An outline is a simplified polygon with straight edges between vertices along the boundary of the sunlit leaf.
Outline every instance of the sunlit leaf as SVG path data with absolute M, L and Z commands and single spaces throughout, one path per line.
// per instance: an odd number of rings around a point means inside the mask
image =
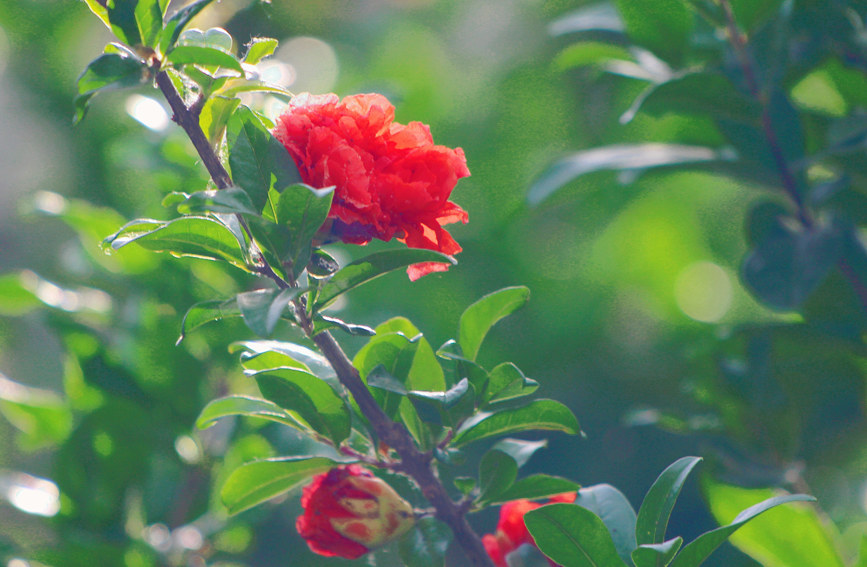
M 483 341 L 491 327 L 503 318 L 509 315 L 527 303 L 530 293 L 528 288 L 521 286 L 504 288 L 488 294 L 471 305 L 462 313 L 459 322 L 458 340 L 464 355 L 468 360 L 475 361 L 477 355 Z
M 184 196 L 184 200 L 177 204 L 178 212 L 185 214 L 190 214 L 206 212 L 235 213 L 257 214 L 253 208 L 249 196 L 241 188 L 231 187 L 226 189 L 201 191 Z
M 212 321 L 218 321 L 230 317 L 240 317 L 241 313 L 236 300 L 234 298 L 229 300 L 212 300 L 198 303 L 189 308 L 182 320 L 181 331 L 176 343 L 179 344 L 185 337 L 189 333 L 201 326 Z
M 223 96 L 218 96 L 214 95 L 209 97 L 203 106 L 199 118 L 200 125 L 203 131 L 212 145 L 216 145 L 221 139 L 229 119 L 239 105 L 241 100 L 234 98 L 229 98 L 229 95 Z
M 682 537 L 679 536 L 661 543 L 651 544 L 641 544 L 633 551 L 631 557 L 636 567 L 667 567 L 681 548 L 683 541 Z
M 554 400 L 537 400 L 523 407 L 502 410 L 494 413 L 482 412 L 467 420 L 458 431 L 452 442 L 452 446 L 459 447 L 471 442 L 492 437 L 521 431 L 536 430 L 551 430 L 560 431 L 570 434 L 576 434 L 580 432 L 580 427 L 576 418 L 566 406 Z
M 753 522 L 731 535 L 731 543 L 765 567 L 844 567 L 847 563 L 839 556 L 839 545 L 834 528 L 828 525 L 826 518 L 822 518 L 813 506 L 794 505 L 778 508 L 760 520 Z M 744 508 L 760 500 L 773 497 L 776 491 L 769 489 L 750 489 L 718 483 L 708 479 L 702 487 L 713 516 L 721 523 L 729 522 Z
M 175 45 L 184 29 L 197 14 L 205 7 L 210 4 L 213 0 L 198 0 L 180 9 L 169 18 L 165 25 L 160 41 L 160 45 L 161 51 L 166 52 L 170 50 Z
M 373 280 L 391 271 L 417 263 L 428 262 L 444 262 L 454 264 L 454 260 L 448 256 L 432 250 L 409 248 L 401 248 L 374 253 L 349 264 L 335 273 L 323 287 L 316 300 L 316 309 L 320 310 L 334 302 L 339 296 L 356 287 Z
M 245 246 L 227 225 L 213 218 L 188 216 L 169 221 L 157 221 L 145 219 L 136 220 L 126 224 L 117 232 L 105 239 L 105 244 L 117 250 L 133 242 L 147 249 L 158 252 L 167 252 L 178 257 L 187 256 L 215 260 L 222 260 L 246 271 L 250 271 Z
M 273 54 L 278 45 L 278 41 L 272 38 L 258 37 L 253 37 L 247 45 L 247 49 L 243 59 L 245 63 L 253 65 L 257 64 L 263 59 Z
M 312 250 L 312 240 L 325 221 L 329 212 L 334 194 L 334 187 L 316 189 L 305 184 L 294 184 L 284 189 L 277 200 L 275 210 L 275 217 L 276 223 L 288 229 L 290 244 L 286 260 L 292 263 L 297 276 L 305 268 L 311 256 Z
M 279 406 L 267 400 L 245 396 L 228 396 L 213 400 L 202 410 L 196 421 L 196 427 L 200 429 L 206 429 L 212 426 L 221 418 L 232 416 L 242 416 L 259 418 L 276 422 L 306 431 L 310 431 L 309 427 L 297 420 Z
M 205 66 L 216 66 L 234 70 L 242 74 L 244 72 L 239 61 L 232 55 L 222 50 L 211 47 L 192 45 L 179 45 L 173 49 L 167 54 L 165 59 L 166 63 L 179 66 L 191 64 Z
M 233 471 L 222 486 L 220 494 L 223 503 L 230 514 L 236 514 L 299 486 L 313 476 L 327 471 L 341 463 L 322 457 L 292 457 L 257 461 L 245 464 Z
M 151 47 L 156 46 L 163 28 L 163 19 L 170 0 L 138 0 L 135 7 L 134 13 L 135 19 L 143 45 Z M 119 2 L 116 0 L 115 5 Z
M 729 525 L 718 528 L 703 534 L 687 545 L 679 552 L 670 567 L 698 567 L 708 557 L 738 529 L 752 519 L 764 512 L 782 504 L 799 501 L 803 502 L 816 501 L 813 497 L 801 494 L 771 497 L 740 512 Z
M 136 20 L 136 10 L 139 0 L 115 0 L 111 2 L 96 0 L 84 0 L 91 11 L 99 17 L 119 40 L 132 47 L 142 43 L 138 22 Z M 141 0 L 142 4 L 153 0 Z

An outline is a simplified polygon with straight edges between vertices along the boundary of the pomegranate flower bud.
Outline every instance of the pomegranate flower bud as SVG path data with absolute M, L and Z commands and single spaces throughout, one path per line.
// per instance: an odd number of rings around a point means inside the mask
M 357 464 L 332 469 L 326 473 L 315 476 L 310 484 L 304 488 L 302 498 L 303 515 L 298 517 L 296 527 L 299 533 L 307 542 L 311 550 L 321 555 L 354 559 L 389 542 L 407 532 L 414 524 L 414 516 L 411 506 L 404 500 L 386 483 Z

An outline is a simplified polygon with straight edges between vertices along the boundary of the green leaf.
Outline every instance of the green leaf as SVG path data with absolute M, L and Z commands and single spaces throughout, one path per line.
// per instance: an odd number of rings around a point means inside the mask
M 659 476 L 650 488 L 643 501 L 638 513 L 636 527 L 636 540 L 639 545 L 646 544 L 661 544 L 665 539 L 665 534 L 670 516 L 684 483 L 692 470 L 702 459 L 695 457 L 682 457 L 666 468 Z
M 156 47 L 163 28 L 163 20 L 169 1 L 167 0 L 138 0 L 134 11 L 135 19 L 141 40 L 143 45 L 150 47 Z
M 15 273 L 0 274 L 0 315 L 9 316 L 18 316 L 29 312 L 42 305 L 42 303 L 30 288 L 25 283 L 25 274 Z
M 464 423 L 458 431 L 452 441 L 453 447 L 459 447 L 475 441 L 492 437 L 521 431 L 536 430 L 551 430 L 560 431 L 570 434 L 576 434 L 580 432 L 580 427 L 577 420 L 570 410 L 560 402 L 542 399 L 534 401 L 523 407 L 501 410 L 495 413 L 481 412 Z
M 454 259 L 446 255 L 431 250 L 411 248 L 401 248 L 374 253 L 353 262 L 336 272 L 323 287 L 316 300 L 315 309 L 320 310 L 331 304 L 341 295 L 350 290 L 375 279 L 391 271 L 417 263 L 428 262 L 455 263 Z
M 178 66 L 188 65 L 215 66 L 237 71 L 243 75 L 244 72 L 239 61 L 231 54 L 217 48 L 197 45 L 179 45 L 171 50 L 166 56 L 165 61 L 166 63 Z
M 244 62 L 253 65 L 257 64 L 263 59 L 273 54 L 278 45 L 278 40 L 271 38 L 257 37 L 253 37 L 247 45 L 247 50 L 243 58 Z
M 538 389 L 538 382 L 525 376 L 519 368 L 509 361 L 495 367 L 489 374 L 488 386 L 483 397 L 486 403 L 491 403 L 509 400 L 530 395 Z
M 338 318 L 326 316 L 318 313 L 315 317 L 313 334 L 315 335 L 327 330 L 334 329 L 338 329 L 351 335 L 356 336 L 372 336 L 376 335 L 376 331 L 372 328 L 368 326 L 348 323 Z
M 181 331 L 175 345 L 179 345 L 188 333 L 205 324 L 214 321 L 218 321 L 230 317 L 240 317 L 241 313 L 236 300 L 234 298 L 229 300 L 212 300 L 198 303 L 189 308 L 183 318 L 181 326 Z
M 649 114 L 657 116 L 672 112 L 726 118 L 730 120 L 756 125 L 762 110 L 755 101 L 737 90 L 726 76 L 715 72 L 699 72 L 684 75 L 652 87 L 645 95 L 641 96 L 623 117 L 633 117 L 639 109 Z
M 589 487 L 581 488 L 574 503 L 591 511 L 599 517 L 608 529 L 618 554 L 624 563 L 628 564 L 631 560 L 631 553 L 636 547 L 636 513 L 625 496 L 613 486 L 606 484 L 602 484 Z
M 758 298 L 773 308 L 785 310 L 797 308 L 821 285 L 843 254 L 844 242 L 843 234 L 836 225 L 816 226 L 811 229 L 794 229 L 779 223 L 767 230 L 763 238 L 746 257 L 742 269 L 743 280 Z
M 633 61 L 633 55 L 626 47 L 605 42 L 589 41 L 584 41 L 570 45 L 557 55 L 554 62 L 558 68 L 563 70 L 578 67 L 603 64 L 613 60 Z
M 233 353 L 243 349 L 245 352 L 241 356 L 242 364 L 250 364 L 254 359 L 272 354 L 281 357 L 285 361 L 282 365 L 297 367 L 299 363 L 321 378 L 326 379 L 335 378 L 335 373 L 326 359 L 316 352 L 308 348 L 291 343 L 268 340 L 249 340 L 235 342 L 230 345 L 229 350 Z M 295 361 L 297 364 L 289 364 L 289 361 Z
M 241 78 L 228 78 L 224 85 L 215 91 L 218 94 L 225 97 L 235 97 L 239 94 L 251 92 L 261 92 L 270 94 L 288 100 L 294 96 L 292 92 L 278 85 L 274 85 L 260 80 Z
M 679 536 L 670 540 L 661 543 L 649 544 L 640 544 L 633 552 L 631 558 L 637 567 L 667 567 L 673 559 L 682 546 L 683 539 Z
M 737 515 L 729 525 L 704 533 L 684 547 L 671 563 L 671 567 L 697 567 L 708 557 L 737 530 L 746 523 L 760 514 L 777 506 L 796 501 L 816 501 L 813 497 L 802 494 L 789 495 L 773 497 L 747 508 Z
M 258 372 L 253 375 L 264 397 L 283 408 L 296 413 L 315 430 L 328 437 L 337 445 L 350 435 L 350 412 L 342 398 L 325 382 L 312 374 L 292 368 L 280 368 Z
M 726 155 L 707 147 L 650 142 L 648 143 L 612 145 L 580 151 L 558 161 L 540 176 L 533 184 L 528 192 L 527 199 L 530 205 L 537 205 L 566 184 L 583 175 L 604 170 L 641 170 L 651 168 L 710 162 L 731 159 Z
M 779 508 L 760 520 L 752 523 L 731 536 L 731 543 L 765 567 L 843 567 L 848 563 L 841 558 L 834 528 L 811 506 L 798 505 Z M 760 500 L 772 497 L 776 491 L 769 489 L 749 489 L 717 483 L 705 478 L 702 488 L 712 513 L 719 523 L 730 522 L 740 510 Z
M 245 464 L 233 471 L 226 480 L 221 489 L 220 498 L 230 514 L 236 514 L 286 492 L 305 482 L 314 475 L 326 472 L 340 463 L 324 457 L 293 457 L 256 461 Z
M 117 49 L 111 52 L 104 53 L 92 61 L 88 65 L 78 78 L 77 85 L 77 95 L 74 102 L 75 112 L 72 123 L 77 123 L 84 117 L 89 100 L 99 92 L 136 86 L 146 83 L 149 77 L 149 70 L 144 60 L 125 49 Z
M 226 95 L 224 96 L 209 96 L 202 108 L 199 119 L 200 126 L 210 142 L 213 146 L 217 146 L 221 140 L 228 121 L 240 104 L 239 98 L 230 98 Z M 247 197 L 249 201 L 249 194 Z
M 452 536 L 452 532 L 447 525 L 434 518 L 427 517 L 417 521 L 415 528 L 411 530 L 398 541 L 398 552 L 403 564 L 414 567 L 443 567 L 445 563 L 445 553 Z
M 111 2 L 100 2 L 100 0 L 84 0 L 89 8 L 107 25 L 114 35 L 124 43 L 132 47 L 142 43 L 138 22 L 136 20 L 136 10 L 139 0 L 115 0 Z M 143 2 L 148 2 L 151 0 L 140 0 Z
M 377 334 L 400 333 L 407 337 L 413 337 L 413 341 L 418 344 L 406 382 L 408 388 L 414 391 L 442 392 L 446 390 L 446 384 L 443 370 L 438 361 L 436 356 L 427 340 L 415 326 L 407 319 L 403 317 L 394 317 L 377 326 L 375 330 Z
M 378 333 L 362 347 L 353 359 L 353 364 L 359 371 L 363 379 L 369 382 L 371 386 L 376 388 L 372 393 L 387 415 L 394 418 L 399 408 L 400 398 L 407 392 L 406 383 L 418 345 L 418 341 L 410 340 L 401 333 Z
M 272 135 L 256 114 L 247 107 L 242 105 L 237 108 L 228 121 L 226 134 L 229 154 L 229 162 L 234 182 L 245 190 L 250 196 L 256 209 L 261 210 L 268 204 L 272 218 L 276 218 L 275 203 L 270 202 L 269 196 L 272 189 L 279 192 L 288 187 L 301 182 L 297 167 L 285 148 Z
M 212 426 L 221 418 L 232 416 L 242 416 L 260 418 L 283 424 L 307 432 L 311 432 L 310 428 L 305 424 L 297 420 L 279 406 L 267 400 L 245 396 L 229 396 L 213 400 L 202 410 L 196 421 L 196 427 L 200 429 L 206 429 Z
M 693 24 L 693 16 L 682 0 L 616 0 L 615 4 L 625 23 L 627 33 L 634 42 L 647 48 L 662 58 L 673 63 L 680 64 L 687 49 Z
M 291 262 L 297 275 L 306 267 L 310 259 L 312 251 L 312 240 L 325 221 L 329 212 L 334 194 L 334 187 L 316 189 L 305 184 L 294 184 L 284 189 L 277 201 L 275 215 L 276 223 L 288 228 L 290 244 L 287 259 Z
M 163 53 L 168 52 L 177 42 L 184 29 L 197 14 L 205 7 L 210 4 L 213 0 L 198 0 L 182 8 L 175 13 L 166 23 L 160 39 L 160 48 Z
M 514 458 L 500 450 L 490 450 L 482 457 L 479 468 L 479 479 L 480 493 L 476 503 L 481 504 L 494 500 L 513 485 L 517 477 L 518 467 Z
M 486 295 L 468 307 L 462 314 L 459 321 L 458 341 L 465 357 L 471 361 L 475 360 L 482 343 L 490 328 L 499 321 L 522 307 L 527 303 L 530 294 L 529 289 L 523 286 L 504 288 Z
M 110 245 L 112 249 L 117 250 L 133 242 L 149 250 L 160 252 L 167 252 L 177 257 L 187 256 L 215 260 L 223 260 L 245 271 L 250 271 L 245 245 L 227 225 L 220 221 L 209 217 L 200 217 L 188 216 L 165 222 L 146 219 L 139 219 L 126 224 L 117 232 L 104 240 L 105 245 Z
M 186 198 L 176 205 L 178 212 L 189 215 L 190 214 L 206 212 L 258 214 L 253 208 L 249 197 L 244 190 L 237 187 L 231 187 L 226 189 L 200 191 L 188 195 L 180 194 Z
M 547 447 L 547 440 L 539 440 L 535 441 L 507 438 L 499 441 L 490 449 L 494 450 L 498 450 L 512 457 L 520 469 L 532 456 L 537 450 Z
M 544 506 L 525 514 L 524 521 L 540 550 L 555 562 L 563 567 L 623 567 L 623 561 L 619 558 L 610 534 L 603 521 L 589 510 L 578 505 L 558 503 Z
M 289 306 L 289 302 L 305 289 L 303 288 L 291 288 L 283 290 L 271 289 L 263 289 L 246 292 L 237 295 L 236 300 L 242 316 L 248 327 L 259 336 L 264 337 L 270 336 L 283 313 Z
M 31 451 L 50 446 L 57 446 L 64 442 L 72 431 L 73 417 L 71 409 L 66 402 L 53 392 L 30 387 L 12 380 L 0 373 L 0 414 L 23 434 L 17 439 L 24 449 Z
M 521 499 L 528 499 L 533 500 L 576 491 L 580 488 L 579 483 L 560 477 L 543 474 L 534 474 L 518 480 L 507 490 L 503 492 L 488 503 L 495 504 Z

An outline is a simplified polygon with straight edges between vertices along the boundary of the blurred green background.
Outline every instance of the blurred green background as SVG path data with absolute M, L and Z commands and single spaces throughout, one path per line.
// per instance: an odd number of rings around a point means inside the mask
M 464 148 L 472 176 L 459 184 L 452 197 L 470 214 L 470 223 L 449 229 L 464 248 L 452 270 L 409 283 L 402 271 L 382 278 L 350 295 L 340 312 L 346 320 L 373 326 L 397 314 L 409 317 L 436 346 L 453 336 L 460 311 L 481 295 L 508 285 L 526 285 L 533 291 L 529 306 L 496 328 L 480 356 L 483 365 L 509 359 L 542 384 L 541 394 L 568 403 L 582 423 L 587 439 L 551 436 L 549 449 L 536 455 L 527 469 L 570 477 L 583 484 L 607 482 L 619 487 L 636 507 L 657 474 L 679 456 L 700 455 L 717 478 L 748 486 L 785 485 L 796 473 L 839 527 L 860 533 L 864 502 L 863 360 L 833 343 L 793 334 L 781 339 L 767 328 L 800 321 L 799 315 L 774 313 L 758 304 L 739 282 L 738 271 L 747 247 L 744 218 L 759 189 L 707 171 L 597 172 L 580 178 L 537 205 L 528 205 L 528 188 L 556 159 L 578 149 L 629 141 L 719 143 L 712 128 L 696 117 L 639 115 L 626 126 L 619 121 L 644 84 L 592 66 L 570 69 L 560 54 L 571 42 L 549 24 L 588 3 L 576 0 L 343 0 L 254 2 L 223 0 L 194 21 L 197 27 L 223 26 L 241 41 L 263 35 L 281 40 L 269 75 L 296 92 L 382 92 L 397 106 L 397 120 L 429 123 L 436 143 Z M 162 102 L 153 88 L 98 95 L 81 125 L 71 127 L 75 78 L 111 37 L 83 3 L 71 0 L 0 0 L 0 414 L 0 515 L 0 556 L 33 558 L 49 565 L 194 565 L 205 535 L 209 565 L 341 565 L 312 555 L 293 531 L 297 499 L 247 512 L 231 524 L 206 512 L 224 472 L 248 458 L 284 452 L 298 440 L 274 437 L 267 428 L 246 424 L 195 432 L 192 425 L 200 409 L 216 394 L 250 389 L 225 346 L 249 332 L 238 322 L 223 322 L 204 327 L 175 348 L 181 315 L 193 303 L 243 289 L 251 280 L 203 261 L 174 259 L 131 249 L 107 257 L 98 242 L 132 217 L 170 218 L 159 202 L 168 192 L 202 190 L 206 176 L 183 133 L 141 97 Z M 21 510 L 3 484 L 15 480 L 14 471 L 50 480 L 59 486 L 61 513 L 48 520 Z M 670 532 L 690 539 L 714 524 L 693 480 L 678 505 Z M 774 350 L 767 381 L 731 379 L 761 348 Z M 728 546 L 706 564 L 745 567 L 758 564 Z M 479 532 L 494 531 L 494 512 L 475 518 Z M 371 251 L 335 246 L 333 253 L 347 259 Z M 248 102 L 273 113 L 277 101 L 259 98 Z M 196 534 L 167 530 L 196 521 Z M 351 352 L 362 344 L 350 338 L 345 343 Z

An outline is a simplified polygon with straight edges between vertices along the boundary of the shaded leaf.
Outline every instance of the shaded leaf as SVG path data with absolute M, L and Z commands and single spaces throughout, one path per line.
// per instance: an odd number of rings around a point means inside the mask
M 338 318 L 317 314 L 314 323 L 314 335 L 327 330 L 338 329 L 351 335 L 358 336 L 372 336 L 376 335 L 376 331 L 372 328 L 364 325 L 348 323 Z
M 93 13 L 97 15 L 116 37 L 126 44 L 132 47 L 142 43 L 138 22 L 136 20 L 136 10 L 139 0 L 115 0 L 111 3 L 98 0 L 84 0 Z M 140 0 L 144 3 L 153 0 Z
M 411 530 L 398 541 L 398 552 L 404 565 L 415 567 L 443 567 L 445 563 L 445 553 L 452 536 L 452 532 L 447 525 L 434 518 L 422 518 L 417 522 L 415 528 Z
M 547 447 L 547 440 L 535 440 L 537 441 L 507 438 L 499 441 L 492 446 L 492 450 L 499 450 L 512 457 L 520 469 L 530 458 L 534 453 L 540 449 Z
M 835 226 L 817 226 L 812 229 L 793 229 L 778 223 L 776 227 L 772 226 L 745 259 L 742 270 L 743 280 L 758 298 L 775 309 L 796 309 L 820 286 L 842 255 L 844 242 L 842 232 Z
M 301 182 L 300 176 L 293 161 L 284 147 L 272 135 L 256 114 L 247 107 L 242 105 L 237 108 L 228 121 L 226 136 L 229 154 L 229 162 L 234 182 L 245 190 L 250 196 L 256 209 L 261 210 L 268 204 L 271 218 L 277 218 L 273 207 L 277 204 L 270 201 L 270 193 L 273 188 L 278 193 L 287 187 Z
M 504 401 L 530 395 L 538 389 L 538 382 L 525 376 L 519 368 L 509 361 L 497 366 L 489 372 L 489 381 L 483 397 L 488 403 Z
M 489 502 L 493 504 L 520 499 L 528 499 L 533 500 L 576 491 L 581 487 L 578 483 L 561 477 L 543 474 L 534 474 L 518 480 L 508 489 Z
M 92 61 L 88 65 L 78 78 L 77 85 L 77 95 L 74 102 L 75 112 L 72 123 L 76 123 L 84 117 L 89 100 L 96 94 L 104 91 L 137 86 L 146 83 L 149 77 L 149 70 L 145 62 L 127 49 L 122 48 L 104 53 Z
M 613 486 L 606 484 L 601 484 L 593 486 L 581 488 L 574 503 L 591 511 L 600 518 L 609 531 L 616 550 L 621 559 L 627 564 L 631 561 L 631 553 L 636 547 L 636 513 L 625 496 Z
M 226 480 L 221 489 L 220 498 L 230 514 L 236 514 L 290 490 L 300 485 L 316 474 L 323 473 L 340 464 L 334 460 L 322 457 L 293 457 L 256 461 L 245 464 L 233 471 Z
M 163 18 L 169 2 L 168 0 L 138 0 L 135 7 L 134 13 L 135 19 L 143 45 L 155 48 L 163 28 Z
M 486 295 L 469 306 L 462 314 L 459 321 L 458 342 L 465 357 L 471 361 L 475 360 L 482 343 L 490 328 L 503 318 L 509 315 L 526 304 L 530 294 L 529 289 L 523 286 L 504 288 Z
M 693 16 L 682 0 L 616 0 L 615 4 L 625 24 L 627 33 L 634 42 L 647 48 L 665 60 L 679 64 L 686 50 L 693 25 Z
M 307 372 L 290 368 L 280 368 L 261 371 L 253 374 L 263 396 L 281 407 L 296 413 L 315 430 L 328 437 L 337 445 L 350 435 L 350 412 L 342 398 L 326 382 Z
M 624 565 L 623 561 L 619 558 L 610 534 L 602 520 L 586 508 L 572 504 L 559 503 L 544 506 L 525 514 L 524 521 L 539 549 L 548 557 L 563 567 L 618 567 Z
M 246 292 L 237 295 L 236 300 L 242 316 L 248 327 L 259 336 L 266 337 L 270 336 L 283 313 L 289 306 L 289 302 L 305 290 L 301 288 L 291 288 L 283 290 L 271 289 L 263 289 Z
M 647 143 L 614 145 L 580 151 L 558 161 L 540 176 L 533 184 L 528 192 L 527 199 L 532 206 L 544 200 L 557 190 L 580 176 L 603 170 L 626 170 L 701 163 L 729 159 L 716 150 L 706 147 L 651 142 Z
M 329 212 L 334 194 L 334 187 L 316 189 L 305 184 L 294 184 L 284 189 L 277 200 L 275 212 L 275 222 L 279 225 L 286 227 L 289 233 L 290 244 L 285 259 L 292 263 L 296 276 L 306 267 L 310 259 L 312 251 L 312 240 L 325 221 Z
M 479 468 L 479 481 L 480 493 L 476 502 L 483 503 L 494 500 L 513 485 L 517 477 L 518 467 L 514 458 L 500 450 L 490 450 L 482 457 Z
M 336 272 L 322 288 L 316 300 L 315 309 L 320 310 L 331 304 L 341 295 L 352 289 L 377 278 L 391 271 L 414 264 L 426 262 L 455 263 L 454 259 L 446 255 L 431 250 L 410 248 L 401 248 L 371 254 L 353 262 Z
M 181 330 L 180 334 L 176 342 L 176 346 L 185 338 L 186 334 L 207 323 L 214 321 L 218 321 L 228 317 L 240 317 L 241 313 L 236 300 L 234 298 L 229 300 L 212 300 L 198 303 L 189 308 L 182 319 Z
M 635 537 L 638 544 L 661 544 L 665 539 L 665 534 L 671 513 L 685 481 L 692 470 L 702 460 L 696 457 L 682 457 L 666 468 L 655 481 L 647 493 L 638 512 Z
M 535 400 L 527 405 L 522 407 L 503 410 L 493 413 L 481 412 L 466 421 L 457 432 L 452 442 L 453 446 L 458 447 L 474 441 L 489 438 L 494 436 L 529 430 L 551 430 L 560 431 L 571 434 L 576 434 L 580 432 L 580 427 L 576 418 L 566 406 L 555 400 Z

